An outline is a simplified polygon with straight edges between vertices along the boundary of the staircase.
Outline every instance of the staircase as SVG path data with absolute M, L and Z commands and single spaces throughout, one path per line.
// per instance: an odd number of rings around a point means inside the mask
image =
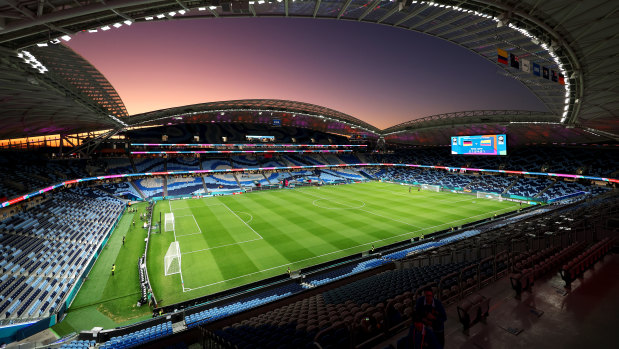
M 462 189 L 465 190 L 463 191 L 470 190 L 470 187 L 477 182 L 481 180 L 480 179 L 483 177 L 477 177 L 474 179 Z
M 361 171 L 358 171 L 358 173 L 369 180 L 373 180 L 375 179 L 363 170 L 359 170 Z
M 535 194 L 534 198 L 538 198 L 539 197 L 546 191 L 552 187 L 556 182 L 553 181 L 553 182 L 541 191 L 536 195 Z
M 269 184 L 270 185 L 274 184 L 270 182 L 270 181 L 264 173 L 264 171 L 262 174 L 265 179 Z
M 167 185 L 167 176 L 164 176 L 163 179 L 163 196 L 166 197 L 168 196 Z M 164 159 L 164 172 L 167 172 L 167 159 L 168 158 Z
M 134 188 L 137 192 L 142 198 L 144 200 L 146 200 L 146 196 L 144 194 L 140 189 L 133 181 L 129 181 L 129 184 L 134 187 Z
M 201 181 L 204 189 L 205 194 L 208 194 L 209 192 L 205 182 L 204 176 L 200 176 Z M 198 158 L 199 162 L 198 160 L 200 170 L 204 170 L 203 169 L 202 161 Z
M 129 156 L 129 159 L 134 173 L 138 173 L 133 157 Z
M 505 194 L 517 183 L 518 179 L 517 176 L 510 185 L 501 193 L 502 195 Z
M 233 176 L 235 179 L 239 188 L 242 188 L 241 184 L 238 178 L 236 173 L 233 173 Z

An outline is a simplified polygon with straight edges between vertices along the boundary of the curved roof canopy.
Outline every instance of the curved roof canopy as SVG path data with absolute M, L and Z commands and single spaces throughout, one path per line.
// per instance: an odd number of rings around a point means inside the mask
M 603 0 L 444 0 L 428 1 L 394 0 L 200 0 L 193 1 L 165 0 L 86 0 L 78 2 L 67 0 L 0 0 L 0 45 L 8 49 L 24 49 L 35 51 L 31 47 L 36 44 L 52 46 L 51 42 L 69 39 L 74 34 L 94 35 L 99 31 L 143 21 L 158 21 L 203 18 L 251 16 L 308 17 L 363 21 L 416 31 L 451 42 L 475 53 L 495 64 L 500 72 L 523 83 L 545 104 L 549 113 L 538 113 L 538 121 L 559 123 L 564 128 L 596 129 L 613 138 L 619 129 L 619 86 L 616 81 L 619 52 L 619 2 Z M 53 117 L 60 119 L 86 105 L 83 128 L 93 127 L 97 122 L 116 127 L 125 123 L 118 120 L 124 107 L 107 88 L 103 88 L 113 103 L 91 107 L 92 99 L 78 99 L 80 107 L 71 102 L 66 111 L 56 110 Z M 564 85 L 497 62 L 497 49 L 502 49 L 520 59 L 525 59 L 563 74 L 565 79 Z M 66 81 L 44 77 L 36 80 L 54 80 L 61 92 L 66 90 Z M 81 118 L 69 116 L 74 125 Z M 0 73 L 8 75 L 11 68 Z M 369 129 L 371 125 L 357 124 Z M 338 118 L 347 119 L 342 113 Z M 499 112 L 500 120 L 505 116 Z
M 17 56 L 8 50 L 0 50 L 0 125 L 0 139 L 15 138 L 53 134 L 66 134 L 114 128 L 125 124 L 119 119 L 127 117 L 127 112 L 122 101 L 114 89 L 97 69 L 70 49 L 61 44 L 43 48 L 33 47 L 20 52 Z
M 365 133 L 378 134 L 379 129 L 363 121 L 344 113 L 328 108 L 308 103 L 284 100 L 257 99 L 253 100 L 236 100 L 205 103 L 165 109 L 131 116 L 127 122 L 132 126 L 146 125 L 161 122 L 160 120 L 189 117 L 194 117 L 198 115 L 223 115 L 227 112 L 242 113 L 255 116 L 255 118 L 243 120 L 244 121 L 259 122 L 271 121 L 271 120 L 303 115 L 318 119 L 323 122 L 330 121 L 349 125 L 351 127 L 362 129 Z M 201 121 L 234 121 L 229 119 L 209 117 Z M 266 118 L 261 121 L 259 117 Z

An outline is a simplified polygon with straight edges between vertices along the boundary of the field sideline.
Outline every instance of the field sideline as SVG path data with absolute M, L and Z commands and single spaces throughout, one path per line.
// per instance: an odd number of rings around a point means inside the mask
M 408 187 L 389 183 L 371 182 L 336 186 L 308 187 L 258 192 L 241 195 L 182 200 L 165 200 L 157 203 L 153 217 L 158 222 L 160 213 L 174 212 L 176 230 L 151 236 L 148 253 L 149 276 L 157 299 L 164 305 L 191 299 L 284 273 L 288 267 L 294 270 L 371 249 L 372 243 L 377 247 L 514 210 L 520 207 L 519 203 L 481 199 L 469 195 L 444 192 L 416 191 L 408 192 Z M 182 268 L 180 274 L 164 276 L 164 255 L 172 241 L 178 241 L 182 255 Z

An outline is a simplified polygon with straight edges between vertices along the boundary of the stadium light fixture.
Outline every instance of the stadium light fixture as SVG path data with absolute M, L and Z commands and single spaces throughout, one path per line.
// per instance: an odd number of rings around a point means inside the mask
M 159 19 L 161 19 L 165 17 L 165 15 L 163 14 L 158 14 L 156 17 Z
M 96 33 L 99 31 L 96 29 L 89 29 L 88 32 L 91 33 Z
M 120 23 L 115 23 L 112 25 L 116 28 L 119 28 L 123 25 Z
M 154 17 L 150 16 L 146 17 L 145 18 L 146 21 L 150 21 L 154 19 Z
M 111 29 L 110 26 L 105 26 L 101 27 L 101 30 L 106 31 Z
M 45 42 L 43 43 L 38 43 L 37 46 L 40 47 L 46 47 L 49 45 Z
M 172 11 L 167 14 L 171 17 L 174 17 L 176 14 L 176 12 L 174 11 Z
M 200 7 L 199 6 L 198 11 L 205 11 L 206 9 L 206 7 Z
M 259 4 L 263 4 L 266 2 L 263 0 L 259 0 L 258 3 Z
M 124 23 L 125 25 L 129 26 L 133 24 L 133 21 L 131 20 L 125 20 Z
M 210 11 L 211 10 L 214 10 L 218 7 L 214 6 L 209 6 Z
M 184 15 L 187 11 L 183 9 L 182 9 L 177 12 L 181 15 Z
M 69 35 L 65 35 L 60 38 L 67 42 L 71 40 L 71 37 Z

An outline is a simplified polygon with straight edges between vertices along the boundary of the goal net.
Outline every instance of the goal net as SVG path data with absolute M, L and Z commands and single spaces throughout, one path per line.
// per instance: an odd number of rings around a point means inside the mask
M 177 241 L 171 243 L 166 254 L 164 258 L 165 276 L 180 273 L 181 267 L 181 256 L 180 249 L 179 245 Z
M 440 192 L 441 187 L 438 185 L 434 185 L 422 184 L 421 187 L 422 190 L 427 190 L 431 191 Z
M 481 198 L 490 199 L 494 200 L 503 201 L 503 197 L 499 194 L 495 193 L 483 192 L 479 192 L 478 190 L 477 194 L 477 198 Z
M 165 230 L 166 232 L 175 230 L 175 225 L 174 214 L 172 213 L 166 213 L 165 216 L 165 225 L 164 223 Z

